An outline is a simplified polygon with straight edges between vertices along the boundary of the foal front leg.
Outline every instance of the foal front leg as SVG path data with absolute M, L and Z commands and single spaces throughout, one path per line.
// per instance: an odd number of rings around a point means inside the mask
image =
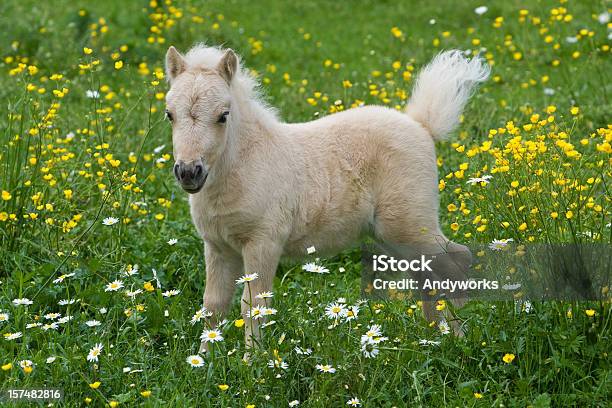
M 213 244 L 205 241 L 206 284 L 203 299 L 203 305 L 207 311 L 212 313 L 211 317 L 206 319 L 208 324 L 213 329 L 224 318 L 230 306 L 233 295 L 235 291 L 235 280 L 242 269 L 242 262 L 240 256 L 226 252 L 222 252 Z M 200 352 L 204 352 L 208 351 L 207 343 L 202 342 L 200 346 Z
M 241 304 L 241 308 L 245 323 L 245 342 L 247 348 L 251 348 L 261 339 L 260 324 L 262 317 L 256 319 L 248 317 L 248 312 L 253 308 L 257 306 L 266 306 L 265 299 L 261 299 L 256 297 L 259 293 L 271 291 L 273 286 L 273 281 L 282 252 L 280 245 L 268 242 L 264 243 L 256 243 L 247 245 L 243 250 L 243 258 L 246 274 L 258 273 L 258 278 L 253 281 L 245 283 Z

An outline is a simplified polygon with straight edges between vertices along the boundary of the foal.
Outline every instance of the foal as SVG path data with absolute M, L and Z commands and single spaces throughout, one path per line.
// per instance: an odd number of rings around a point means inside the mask
M 206 270 L 206 285 L 203 302 L 207 310 L 214 313 L 213 324 L 228 311 L 235 288 L 235 281 L 242 273 L 257 273 L 259 278 L 249 283 L 254 305 L 246 288 L 242 300 L 247 347 L 257 342 L 259 321 L 248 319 L 245 315 L 250 308 L 264 303 L 254 295 L 272 290 L 273 280 L 281 256 L 300 257 L 313 244 L 320 254 L 332 254 L 352 246 L 365 234 L 372 234 L 383 241 L 421 246 L 462 253 L 469 259 L 469 249 L 448 240 L 441 231 L 438 220 L 438 180 L 434 142 L 441 139 L 456 127 L 463 108 L 476 84 L 487 79 L 490 69 L 478 58 L 467 59 L 458 51 L 443 52 L 421 71 L 405 112 L 378 106 L 359 107 L 304 123 L 283 123 L 257 93 L 256 83 L 232 50 L 197 45 L 184 56 L 171 46 L 167 52 L 166 67 L 170 88 L 166 98 L 168 118 L 172 124 L 175 177 L 188 194 L 192 219 L 204 242 Z M 432 305 L 428 302 L 424 308 L 428 318 L 433 318 Z

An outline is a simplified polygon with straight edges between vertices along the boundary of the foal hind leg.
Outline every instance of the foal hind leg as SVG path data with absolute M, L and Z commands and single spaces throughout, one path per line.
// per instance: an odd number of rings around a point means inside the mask
M 435 271 L 441 271 L 444 276 L 459 280 L 465 279 L 465 272 L 471 261 L 471 253 L 467 247 L 450 241 L 440 230 L 437 218 L 438 214 L 437 197 L 431 197 L 421 196 L 421 202 L 415 202 L 414 198 L 409 202 L 404 195 L 388 196 L 378 205 L 375 220 L 375 232 L 377 237 L 385 242 L 409 246 L 422 254 L 441 254 L 445 256 L 437 256 Z M 450 317 L 447 309 L 442 313 L 437 309 L 435 300 L 423 300 L 423 311 L 426 319 L 431 322 L 438 322 L 447 317 L 454 332 L 458 335 L 463 334 L 458 320 L 454 316 Z M 467 302 L 467 296 L 452 299 L 455 306 L 461 307 Z

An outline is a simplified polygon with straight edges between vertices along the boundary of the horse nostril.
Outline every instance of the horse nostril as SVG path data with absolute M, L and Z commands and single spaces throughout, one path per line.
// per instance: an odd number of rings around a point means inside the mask
M 173 168 L 174 174 L 176 178 L 176 179 L 180 181 L 180 175 L 179 173 L 180 167 L 178 163 L 176 163 Z
M 196 180 L 199 179 L 203 172 L 203 165 L 199 164 L 196 164 L 195 168 L 194 177 Z

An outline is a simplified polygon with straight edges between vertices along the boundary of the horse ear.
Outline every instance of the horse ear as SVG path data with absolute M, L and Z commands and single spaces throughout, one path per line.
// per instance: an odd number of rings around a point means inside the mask
M 226 81 L 229 85 L 231 82 L 233 77 L 237 71 L 238 67 L 238 58 L 232 49 L 227 49 L 217 67 L 217 70 L 220 74 Z
M 166 57 L 166 73 L 169 81 L 173 81 L 176 77 L 185 71 L 186 67 L 186 63 L 182 55 L 178 52 L 174 46 L 170 46 L 167 52 Z

